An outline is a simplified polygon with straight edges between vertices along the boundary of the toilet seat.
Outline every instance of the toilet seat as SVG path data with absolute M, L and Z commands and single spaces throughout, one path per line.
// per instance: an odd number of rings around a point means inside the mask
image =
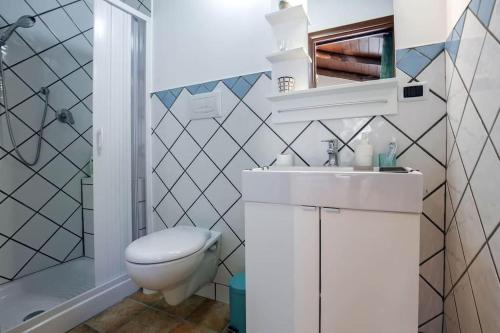
M 178 227 L 167 229 L 149 234 L 136 240 L 128 246 L 125 252 L 126 261 L 131 263 L 144 265 L 164 263 L 177 260 L 191 255 L 202 249 L 210 237 L 210 231 L 198 228 L 185 226 L 178 226 Z

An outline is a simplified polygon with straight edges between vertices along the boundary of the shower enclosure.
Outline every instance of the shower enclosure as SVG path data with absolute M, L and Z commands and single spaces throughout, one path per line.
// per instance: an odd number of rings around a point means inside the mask
M 30 0 L 3 1 L 0 10 L 0 43 L 1 49 L 0 90 L 0 332 L 22 332 L 37 329 L 48 332 L 64 331 L 102 310 L 135 289 L 121 265 L 121 252 L 130 241 L 146 232 L 148 183 L 146 175 L 148 154 L 146 130 L 149 120 L 146 95 L 146 28 L 149 23 L 149 1 L 131 2 L 135 9 L 117 0 L 34 1 Z M 101 121 L 107 117 L 113 117 L 116 131 L 115 140 L 122 140 L 119 134 L 129 133 L 127 142 L 122 145 L 121 161 L 126 177 L 128 183 L 115 188 L 101 175 L 116 172 L 121 167 L 103 163 L 103 159 L 115 158 L 107 141 L 111 136 Z M 93 67 L 111 52 L 106 46 L 121 44 L 121 54 L 114 54 L 113 63 L 121 62 L 122 66 L 103 79 L 101 71 L 94 75 Z M 110 99 L 95 93 L 95 86 L 103 87 L 103 80 L 112 88 L 120 78 L 128 82 L 119 95 L 109 94 Z M 115 196 L 128 204 L 102 209 L 97 202 L 94 210 L 94 193 L 98 198 L 104 189 L 109 197 Z M 121 193 L 111 195 L 115 189 Z M 112 242 L 118 236 L 119 242 Z

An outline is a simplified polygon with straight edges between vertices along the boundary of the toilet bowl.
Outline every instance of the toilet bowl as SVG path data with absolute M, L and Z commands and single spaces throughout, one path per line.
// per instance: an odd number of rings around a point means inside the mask
M 171 305 L 176 305 L 180 303 L 206 284 L 213 281 L 217 270 L 217 265 L 220 254 L 220 233 L 215 231 L 195 227 L 180 226 L 151 233 L 134 241 L 126 248 L 125 255 L 127 271 L 134 282 L 143 288 L 162 292 L 167 303 Z

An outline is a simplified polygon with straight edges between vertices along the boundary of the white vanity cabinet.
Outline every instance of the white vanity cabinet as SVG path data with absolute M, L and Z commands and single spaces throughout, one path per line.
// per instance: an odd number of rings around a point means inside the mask
M 379 333 L 416 333 L 418 325 L 419 224 L 420 218 L 422 189 L 422 175 L 417 172 L 402 174 L 384 174 L 373 172 L 340 171 L 333 168 L 317 168 L 308 170 L 275 168 L 243 171 L 243 198 L 245 206 L 246 291 L 247 333 Z M 381 188 L 375 196 L 382 207 L 370 200 L 374 186 L 378 186 L 380 179 L 400 185 Z M 340 190 L 360 191 L 356 197 L 353 193 L 337 196 L 333 192 L 326 196 L 323 190 L 332 188 Z

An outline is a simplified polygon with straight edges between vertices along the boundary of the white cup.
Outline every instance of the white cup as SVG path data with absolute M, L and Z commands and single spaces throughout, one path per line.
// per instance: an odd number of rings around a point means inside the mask
M 293 159 L 293 155 L 289 154 L 278 154 L 276 158 L 276 161 L 275 165 L 278 166 L 293 166 L 294 162 Z

